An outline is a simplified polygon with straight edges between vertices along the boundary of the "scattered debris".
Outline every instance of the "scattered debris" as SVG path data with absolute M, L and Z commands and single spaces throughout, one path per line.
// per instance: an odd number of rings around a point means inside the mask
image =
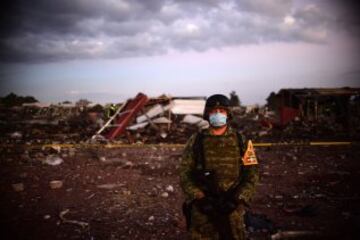
M 54 155 L 48 155 L 45 160 L 44 162 L 49 165 L 54 166 L 61 165 L 59 164 L 63 163 L 63 159 L 58 156 Z
M 285 206 L 283 209 L 284 212 L 291 214 L 295 214 L 302 217 L 314 217 L 314 216 L 318 215 L 318 211 L 319 211 L 318 207 L 317 207 L 313 205 L 307 205 L 305 206 Z
M 161 195 L 161 197 L 166 198 L 170 197 L 169 196 L 169 193 L 167 192 L 163 192 Z
M 20 192 L 24 191 L 24 184 L 22 183 L 14 183 L 16 184 L 12 184 L 12 187 L 15 192 Z
M 315 236 L 320 236 L 321 234 L 320 232 L 316 231 L 279 231 L 279 232 L 272 235 L 271 234 L 271 239 L 274 240 L 278 240 L 285 239 L 302 237 Z
M 15 132 L 10 135 L 12 137 L 10 138 L 17 139 L 21 139 L 23 135 L 21 134 L 23 133 L 16 131 L 18 132 Z
M 116 188 L 122 187 L 126 185 L 124 184 L 100 184 L 102 185 L 97 185 L 97 188 L 110 190 Z
M 125 164 L 125 166 L 123 167 L 130 168 L 134 166 L 134 163 L 130 161 L 126 161 Z
M 208 123 L 201 118 L 203 109 L 197 106 L 195 110 L 190 109 L 193 100 L 205 100 L 193 98 L 186 99 L 166 96 L 162 98 L 150 98 L 126 124 L 124 133 L 111 140 L 105 138 L 110 128 L 117 129 L 117 122 L 110 122 L 101 135 L 96 135 L 90 142 L 85 141 L 101 128 L 100 122 L 108 120 L 102 108 L 97 112 L 87 106 L 73 104 L 34 106 L 0 107 L 0 140 L 2 144 L 21 146 L 14 148 L 2 148 L 1 204 L 5 207 L 3 221 L 6 227 L 26 225 L 20 234 L 22 240 L 30 232 L 37 238 L 55 239 L 87 238 L 78 228 L 64 227 L 54 233 L 48 231 L 50 224 L 38 224 L 50 219 L 47 223 L 55 222 L 53 213 L 71 206 L 71 214 L 66 212 L 61 216 L 85 221 L 70 222 L 84 228 L 96 220 L 96 227 L 90 230 L 95 239 L 115 239 L 119 236 L 128 239 L 140 239 L 143 234 L 149 234 L 148 239 L 168 239 L 170 235 L 175 239 L 186 239 L 186 234 L 180 209 L 183 198 L 178 179 L 178 170 L 183 146 L 153 145 L 149 147 L 146 143 L 185 143 L 190 136 Z M 306 119 L 298 116 L 283 126 L 274 124 L 279 118 L 278 112 L 268 110 L 266 106 L 233 107 L 232 126 L 256 142 L 275 142 L 284 143 L 283 147 L 257 148 L 257 155 L 261 160 L 260 168 L 261 180 L 251 206 L 259 216 L 246 216 L 250 239 L 269 239 L 278 227 L 285 233 L 289 230 L 319 230 L 323 233 L 351 235 L 347 230 L 353 228 L 348 222 L 357 223 L 359 197 L 356 179 L 360 172 L 356 160 L 360 152 L 355 146 L 319 148 L 289 147 L 284 144 L 314 139 L 334 140 L 359 139 L 360 134 L 356 127 L 350 132 L 346 132 L 340 123 L 328 122 L 325 115 L 319 115 L 318 121 Z M 81 146 L 90 143 L 105 143 L 105 148 L 73 147 L 73 143 Z M 61 179 L 60 183 L 55 183 L 55 188 L 67 186 L 62 190 L 49 191 L 52 179 Z M 135 143 L 130 147 L 110 148 L 112 144 Z M 45 237 L 37 235 L 37 231 L 28 231 L 35 225 L 41 229 Z M 154 115 L 148 114 L 154 107 L 161 110 Z M 11 133 L 20 132 L 22 137 L 11 138 Z M 188 106 L 176 100 L 191 100 Z M 20 183 L 19 193 L 15 193 L 16 183 Z M 42 166 L 42 162 L 51 166 L 62 165 L 58 167 Z M 142 116 L 146 117 L 138 123 L 137 118 Z M 274 239 L 283 234 L 273 234 Z M 300 235 L 296 239 L 307 238 Z M 39 208 L 39 212 L 30 212 Z
M 63 182 L 59 180 L 52 180 L 54 181 L 50 181 L 49 184 L 50 188 L 53 189 L 57 189 L 62 188 L 63 184 Z
M 79 226 L 83 228 L 87 228 L 89 225 L 89 223 L 81 221 L 74 220 L 70 220 L 66 218 L 65 217 L 66 214 L 70 212 L 70 210 L 68 209 L 64 209 L 66 210 L 61 211 L 59 215 L 59 217 L 62 221 L 64 223 L 74 224 Z
M 91 195 L 86 198 L 88 200 L 92 198 L 96 195 L 96 193 L 92 193 Z
M 160 133 L 161 138 L 165 139 L 168 135 L 166 132 L 161 132 L 163 133 Z
M 168 185 L 166 188 L 166 191 L 169 192 L 174 192 L 174 187 L 172 185 Z
M 130 195 L 133 193 L 129 190 L 124 190 L 122 191 L 123 195 Z

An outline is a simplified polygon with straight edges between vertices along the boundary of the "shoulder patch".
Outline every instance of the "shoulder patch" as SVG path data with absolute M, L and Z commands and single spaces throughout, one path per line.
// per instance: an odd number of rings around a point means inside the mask
M 244 155 L 242 159 L 244 165 L 253 165 L 258 164 L 257 157 L 256 159 L 255 151 L 252 144 L 251 140 L 249 140 L 247 146 L 247 148 Z

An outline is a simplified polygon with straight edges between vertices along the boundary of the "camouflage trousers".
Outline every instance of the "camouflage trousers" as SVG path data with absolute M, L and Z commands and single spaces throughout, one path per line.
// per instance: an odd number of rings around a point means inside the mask
M 198 211 L 196 207 L 193 207 L 191 215 L 191 220 L 190 235 L 192 240 L 219 240 L 219 235 L 215 229 L 213 223 L 209 221 L 208 217 Z M 231 213 L 229 217 L 230 223 L 232 230 L 232 234 L 236 240 L 245 240 L 245 232 L 244 215 L 245 211 L 243 206 L 239 206 L 236 210 Z

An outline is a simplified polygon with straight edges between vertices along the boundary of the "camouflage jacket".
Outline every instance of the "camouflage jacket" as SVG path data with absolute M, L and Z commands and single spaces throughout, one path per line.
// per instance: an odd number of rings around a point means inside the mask
M 247 204 L 255 192 L 255 187 L 259 179 L 257 159 L 253 150 L 251 141 L 245 141 L 244 137 L 238 138 L 236 133 L 230 126 L 223 135 L 217 136 L 210 133 L 209 129 L 203 130 L 204 139 L 203 142 L 204 155 L 207 169 L 211 169 L 216 171 L 218 178 L 218 184 L 221 189 L 226 190 L 239 178 L 242 180 L 242 184 L 238 193 L 238 198 L 244 200 Z M 188 141 L 184 150 L 180 166 L 180 183 L 187 199 L 190 200 L 194 199 L 196 193 L 201 191 L 192 177 L 191 173 L 195 166 L 193 147 L 197 133 L 194 133 Z M 238 148 L 242 145 L 242 149 Z M 241 141 L 240 145 L 238 141 Z M 251 161 L 251 164 L 247 164 Z

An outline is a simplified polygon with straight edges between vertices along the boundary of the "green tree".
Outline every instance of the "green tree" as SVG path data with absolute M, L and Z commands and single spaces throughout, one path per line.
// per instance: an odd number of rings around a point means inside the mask
M 239 98 L 235 91 L 231 91 L 230 96 L 230 105 L 233 106 L 241 106 L 241 103 Z
M 2 98 L 0 98 L 0 103 L 5 105 L 6 106 L 10 107 L 15 106 L 20 106 L 24 103 L 30 103 L 39 102 L 34 97 L 30 96 L 22 97 L 24 96 L 17 96 L 16 94 L 12 93 L 11 93 L 6 96 Z

